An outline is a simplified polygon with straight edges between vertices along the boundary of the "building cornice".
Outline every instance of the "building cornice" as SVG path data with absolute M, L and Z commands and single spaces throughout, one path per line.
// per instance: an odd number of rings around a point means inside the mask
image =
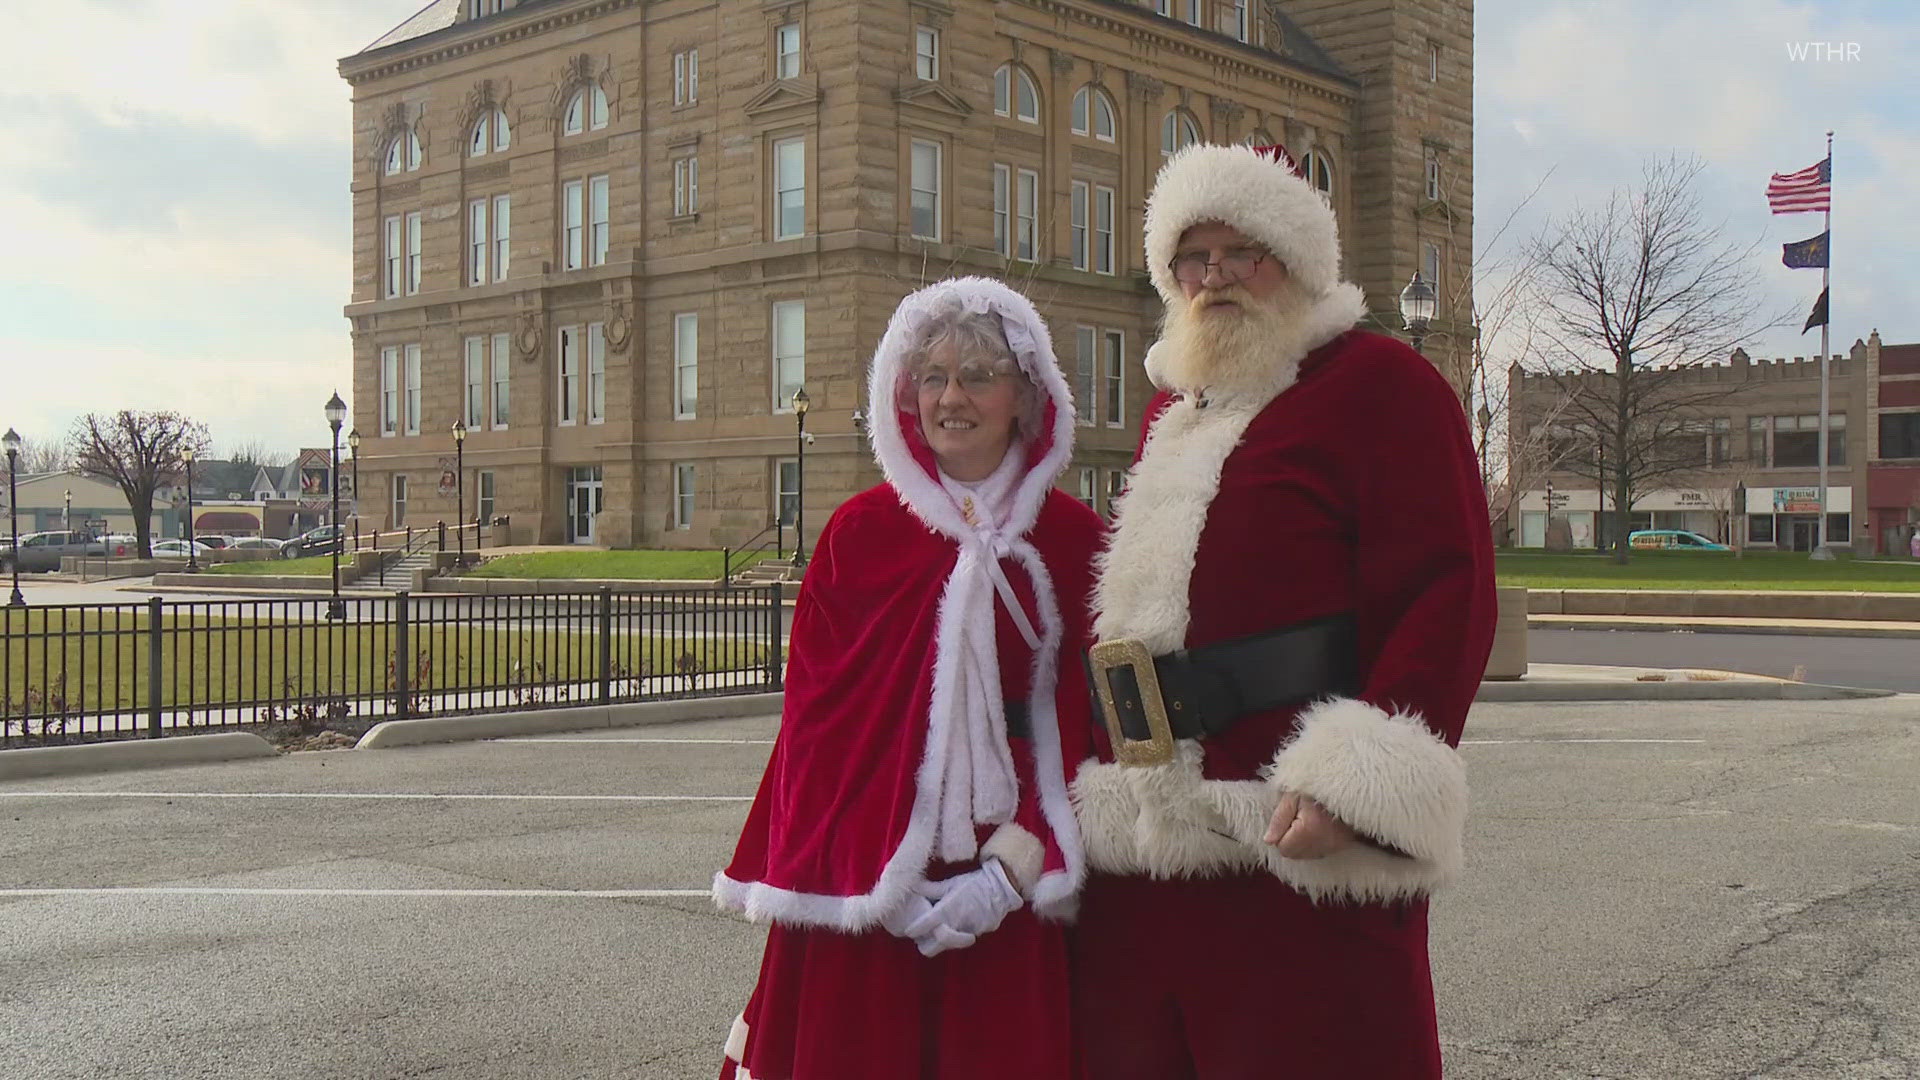
M 452 26 L 385 47 L 356 54 L 339 60 L 338 69 L 344 80 L 354 86 L 425 67 L 504 44 L 585 22 L 617 11 L 641 6 L 647 0 L 531 0 L 507 11 L 478 20 L 461 21 Z

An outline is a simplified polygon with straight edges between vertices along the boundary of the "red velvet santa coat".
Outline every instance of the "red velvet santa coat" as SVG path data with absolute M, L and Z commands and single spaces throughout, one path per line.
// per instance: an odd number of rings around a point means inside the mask
M 1073 1072 L 1064 919 L 1076 905 L 1085 867 L 1067 792 L 1073 767 L 1090 752 L 1090 721 L 1079 659 L 1085 647 L 1092 560 L 1103 526 L 1090 510 L 1051 486 L 1070 456 L 1075 412 L 1039 316 L 1025 300 L 997 282 L 963 279 L 930 287 L 904 300 L 876 354 L 868 399 L 877 405 L 872 439 L 888 483 L 853 497 L 834 514 L 814 551 L 795 615 L 781 731 L 731 864 L 714 881 L 719 905 L 772 924 L 758 984 L 728 1044 L 722 1077 L 782 1080 L 1009 1077 L 1050 1080 Z M 972 311 L 997 313 L 1020 368 L 1044 395 L 1037 431 L 1012 452 L 1025 464 L 1009 516 L 991 533 L 944 489 L 914 414 L 884 407 L 898 396 L 904 354 L 927 316 L 958 296 Z M 929 959 L 878 925 L 923 882 L 969 871 L 989 857 L 999 859 L 1028 902 L 973 945 Z M 1010 752 L 1016 800 L 1003 811 L 953 761 L 981 762 Z M 1026 704 L 1030 735 L 1009 735 L 999 712 L 1002 701 Z M 994 565 L 1040 644 L 1030 645 L 988 569 Z M 972 813 L 954 817 L 954 791 L 973 791 Z M 989 679 L 994 692 L 965 692 L 969 671 Z

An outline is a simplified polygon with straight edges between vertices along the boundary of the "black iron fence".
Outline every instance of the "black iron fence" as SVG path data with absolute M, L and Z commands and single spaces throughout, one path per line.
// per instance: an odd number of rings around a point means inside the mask
M 0 608 L 0 747 L 178 734 L 282 724 L 305 731 L 421 716 L 479 713 L 770 691 L 781 689 L 781 610 L 778 585 L 749 588 L 522 595 L 348 597 L 342 619 L 327 618 L 328 598 L 206 601 Z

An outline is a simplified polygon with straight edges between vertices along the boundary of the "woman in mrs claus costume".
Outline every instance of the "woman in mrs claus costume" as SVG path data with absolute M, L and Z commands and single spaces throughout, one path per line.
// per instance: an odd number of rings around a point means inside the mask
M 872 442 L 886 481 L 841 505 L 819 539 L 796 609 L 781 731 L 731 864 L 714 879 L 718 905 L 771 925 L 758 982 L 728 1041 L 721 1080 L 978 1080 L 1053 1080 L 1074 1075 L 1063 920 L 1072 914 L 1085 869 L 1067 793 L 1071 769 L 1089 753 L 1088 701 L 1080 666 L 1100 519 L 1053 484 L 1071 457 L 1076 412 L 1041 318 L 1024 296 L 985 278 L 942 281 L 907 297 L 896 311 L 871 366 Z

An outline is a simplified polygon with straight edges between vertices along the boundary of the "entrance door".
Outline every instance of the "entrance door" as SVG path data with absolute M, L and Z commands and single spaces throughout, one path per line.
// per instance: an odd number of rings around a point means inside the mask
M 1791 522 L 1792 528 L 1792 551 L 1811 552 L 1816 544 L 1817 522 L 1812 518 L 1794 517 Z
M 603 485 L 601 468 L 596 466 L 569 469 L 566 496 L 568 511 L 568 543 L 589 545 L 597 543 L 597 518 L 603 508 Z

